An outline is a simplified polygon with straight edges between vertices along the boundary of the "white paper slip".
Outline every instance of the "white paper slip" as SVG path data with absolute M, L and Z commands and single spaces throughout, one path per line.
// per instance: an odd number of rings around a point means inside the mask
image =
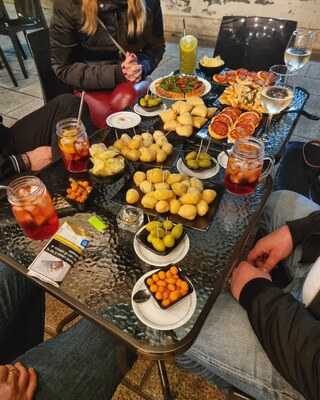
M 84 251 L 89 243 L 88 239 L 74 232 L 74 231 L 68 223 L 64 223 L 39 254 L 28 268 L 28 275 L 32 276 L 58 287 L 70 269 L 79 259 L 83 257 Z

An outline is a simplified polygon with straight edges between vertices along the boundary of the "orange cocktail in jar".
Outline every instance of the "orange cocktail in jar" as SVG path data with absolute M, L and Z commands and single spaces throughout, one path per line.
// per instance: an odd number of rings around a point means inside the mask
M 85 128 L 82 122 L 78 123 L 77 119 L 71 118 L 60 121 L 57 125 L 58 145 L 61 151 L 65 166 L 68 171 L 74 173 L 84 172 L 88 170 L 89 156 L 89 149 L 90 145 Z
M 58 229 L 59 225 L 58 217 L 52 203 L 51 197 L 44 184 L 39 178 L 31 176 L 25 176 L 12 181 L 9 185 L 7 191 L 8 199 L 11 205 L 13 213 L 18 223 L 29 238 L 36 240 L 42 240 L 50 238 Z

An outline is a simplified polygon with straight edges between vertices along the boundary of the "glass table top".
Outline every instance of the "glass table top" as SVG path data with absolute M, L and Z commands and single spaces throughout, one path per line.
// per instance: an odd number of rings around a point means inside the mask
M 139 321 L 133 311 L 131 304 L 131 292 L 136 281 L 146 272 L 156 268 L 142 262 L 136 255 L 133 248 L 133 234 L 118 229 L 115 217 L 120 208 L 112 199 L 125 183 L 126 176 L 122 177 L 116 182 L 108 185 L 98 184 L 85 211 L 81 212 L 69 205 L 64 199 L 68 176 L 60 160 L 42 172 L 40 176 L 53 196 L 61 219 L 66 218 L 77 223 L 82 222 L 90 232 L 91 238 L 85 257 L 74 265 L 58 289 L 41 282 L 41 285 L 54 295 L 87 317 L 95 321 L 143 354 L 153 357 L 165 357 L 187 350 L 197 335 L 216 298 L 223 288 L 231 267 L 241 258 L 241 251 L 248 237 L 256 228 L 258 219 L 272 188 L 272 181 L 270 177 L 259 185 L 255 193 L 248 196 L 236 196 L 227 192 L 223 194 L 218 210 L 209 229 L 205 232 L 186 229 L 190 242 L 190 249 L 187 255 L 179 264 L 194 286 L 197 296 L 197 306 L 192 318 L 180 328 L 169 331 L 160 331 L 149 328 Z M 25 237 L 13 218 L 6 200 L 2 199 L 0 203 L 0 227 L 1 231 L 0 244 L 0 258 L 24 274 L 44 243 L 32 241 Z M 300 113 L 286 113 L 280 120 L 274 122 L 266 147 L 267 153 L 273 155 L 277 153 L 290 135 Z M 95 231 L 87 224 L 88 217 L 93 213 L 98 215 L 109 224 L 104 235 Z M 308 95 L 299 89 L 293 106 L 302 109 Z M 216 177 L 209 179 L 210 183 L 223 183 L 223 173 L 222 169 Z M 154 122 L 150 119 L 145 123 L 149 126 Z M 212 149 L 218 153 L 219 149 Z

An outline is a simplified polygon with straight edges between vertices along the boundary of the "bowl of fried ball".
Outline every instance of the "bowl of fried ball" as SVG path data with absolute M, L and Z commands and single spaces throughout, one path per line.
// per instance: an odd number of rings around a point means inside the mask
M 175 265 L 157 271 L 145 279 L 145 284 L 148 290 L 158 305 L 163 309 L 167 309 L 180 301 L 184 298 L 189 295 L 193 292 L 193 287 L 191 283 L 186 276 L 184 276 L 180 268 Z
M 178 247 L 186 235 L 182 224 L 175 224 L 167 218 L 163 221 L 157 220 L 151 221 L 146 224 L 137 234 L 137 240 L 146 248 L 155 254 L 162 256 L 166 256 L 170 254 L 174 249 Z

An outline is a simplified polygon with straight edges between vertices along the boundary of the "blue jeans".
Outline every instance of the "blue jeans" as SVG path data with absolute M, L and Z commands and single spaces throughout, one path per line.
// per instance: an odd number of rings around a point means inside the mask
M 43 338 L 44 314 L 44 292 L 30 281 L 0 262 L 0 364 L 9 363 L 20 361 L 26 366 L 35 368 L 38 378 L 38 388 L 35 400 L 100 400 L 111 399 L 113 392 L 121 380 L 124 373 L 117 365 L 118 355 L 125 349 L 103 329 L 84 319 L 71 329 L 55 338 L 39 344 Z
M 225 292 L 219 296 L 208 317 L 194 345 L 182 356 L 178 358 L 178 364 L 187 369 L 201 375 L 214 383 L 225 382 L 241 390 L 256 399 L 263 400 L 303 400 L 302 396 L 289 385 L 285 380 L 273 367 L 252 329 L 245 310 L 232 297 L 229 293 Z M 288 221 L 303 217 L 320 208 L 317 204 L 296 193 L 288 191 L 279 191 L 272 194 L 267 204 L 264 215 L 264 225 L 270 233 Z M 290 285 L 286 289 L 298 297 L 300 296 L 304 278 L 311 267 L 300 264 L 301 249 L 298 247 L 290 257 L 285 261 L 284 265 L 293 279 Z

